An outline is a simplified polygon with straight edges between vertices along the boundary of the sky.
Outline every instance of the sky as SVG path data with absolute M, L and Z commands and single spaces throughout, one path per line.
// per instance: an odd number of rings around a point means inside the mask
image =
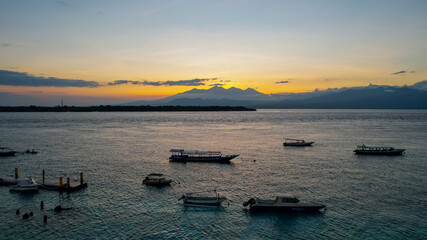
M 350 1 L 342 0 L 282 1 L 262 0 L 215 0 L 97 1 L 93 0 L 69 1 L 0 0 L 0 105 L 15 104 L 29 104 L 34 101 L 48 105 L 59 103 L 64 98 L 77 105 L 93 103 L 100 104 L 118 103 L 134 100 L 149 100 L 162 98 L 195 88 L 206 89 L 215 86 L 245 88 L 253 88 L 263 93 L 304 92 L 328 88 L 362 86 L 371 84 L 386 85 L 408 85 L 427 79 L 427 0 L 370 0 Z

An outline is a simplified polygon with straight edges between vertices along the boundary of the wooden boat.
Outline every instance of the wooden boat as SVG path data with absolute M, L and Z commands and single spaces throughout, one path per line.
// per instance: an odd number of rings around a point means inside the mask
M 228 200 L 224 197 L 220 196 L 221 195 L 215 191 L 217 190 L 213 190 L 211 191 L 199 192 L 189 193 L 183 194 L 179 200 L 183 200 L 184 205 L 191 205 L 198 206 L 196 205 L 207 206 L 220 206 L 222 202 Z M 209 193 L 215 193 L 213 194 L 207 194 Z
M 10 149 L 11 148 L 4 147 L 0 147 L 0 156 L 14 156 L 17 152 Z
M 402 155 L 406 149 L 396 149 L 393 147 L 379 147 L 365 146 L 364 144 L 360 146 L 357 146 L 357 149 L 353 151 L 357 154 L 366 155 Z
M 297 147 L 304 146 L 310 146 L 315 142 L 305 142 L 305 140 L 295 139 L 291 139 L 287 138 L 284 140 L 288 140 L 282 144 L 285 146 L 299 146 Z
M 235 158 L 236 157 L 240 155 L 224 155 L 220 153 L 222 152 L 208 151 L 186 151 L 182 149 L 171 149 L 170 152 L 172 152 L 172 156 L 169 158 L 171 162 L 208 162 L 225 163 L 229 163 L 231 159 Z
M 244 207 L 249 206 L 249 211 L 266 211 L 287 212 L 315 212 L 321 209 L 325 208 L 325 205 L 312 202 L 302 202 L 294 196 L 285 194 L 278 194 L 276 198 L 271 200 L 263 200 L 256 198 L 252 198 L 243 204 Z
M 149 174 L 143 181 L 143 184 L 160 187 L 165 186 L 170 186 L 170 185 L 173 181 L 170 179 L 165 179 L 167 178 L 163 177 L 163 174 L 151 173 L 153 174 Z
M 23 192 L 31 192 L 38 191 L 38 189 L 39 185 L 36 182 L 32 177 L 28 177 L 24 178 L 20 178 L 16 179 L 16 185 L 12 185 L 10 190 L 12 191 Z

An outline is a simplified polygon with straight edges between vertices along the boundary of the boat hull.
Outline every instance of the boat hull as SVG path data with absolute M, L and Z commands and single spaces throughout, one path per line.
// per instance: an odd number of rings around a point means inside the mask
M 233 155 L 217 157 L 190 157 L 184 156 L 174 155 L 169 158 L 171 162 L 206 162 L 225 163 L 230 163 L 230 160 L 238 156 L 239 155 Z
M 393 151 L 368 151 L 358 150 L 354 150 L 355 154 L 362 155 L 402 155 L 405 150 L 406 149 L 397 149 Z
M 199 205 L 204 205 L 217 206 L 221 205 L 222 202 L 226 200 L 227 199 L 223 197 L 219 198 L 207 198 L 197 197 L 193 197 L 191 198 L 184 198 L 183 200 L 184 204 Z
M 0 152 L 0 156 L 15 156 L 17 152 L 15 151 L 10 151 L 6 152 Z
M 12 186 L 10 190 L 10 191 L 21 192 L 36 192 L 38 191 L 38 187 L 37 185 L 35 186 Z
M 172 182 L 172 180 L 144 180 L 143 183 L 144 184 L 152 186 L 162 187 L 163 186 L 170 186 Z
M 285 146 L 291 146 L 300 147 L 309 146 L 313 146 L 311 145 L 315 142 L 311 142 L 297 143 L 286 143 L 286 142 L 282 144 Z
M 255 212 L 267 211 L 270 212 L 317 212 L 325 207 L 324 205 L 312 206 L 268 206 L 252 205 L 249 210 Z

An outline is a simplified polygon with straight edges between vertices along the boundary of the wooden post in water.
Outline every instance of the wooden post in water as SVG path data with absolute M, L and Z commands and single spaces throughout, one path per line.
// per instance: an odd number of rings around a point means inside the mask
M 15 168 L 15 179 L 19 178 L 18 177 L 18 168 Z
M 59 186 L 62 190 L 63 184 L 63 177 L 60 177 L 59 180 Z
M 84 180 L 83 177 L 83 172 L 80 172 L 80 185 L 83 185 Z
M 70 185 L 71 187 L 70 183 L 70 179 L 68 176 L 67 181 L 67 190 L 70 189 Z
M 44 185 L 45 182 L 45 171 L 43 168 L 42 175 L 42 181 Z

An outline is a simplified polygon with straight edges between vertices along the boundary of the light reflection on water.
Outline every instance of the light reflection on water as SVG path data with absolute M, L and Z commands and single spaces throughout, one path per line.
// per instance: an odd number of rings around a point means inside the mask
M 221 239 L 240 238 L 357 238 L 394 239 L 403 238 L 425 238 L 426 214 L 426 165 L 427 111 L 373 110 L 263 110 L 255 112 L 153 113 L 0 113 L 0 145 L 23 151 L 31 146 L 41 152 L 36 155 L 23 155 L 0 159 L 0 176 L 10 176 L 16 166 L 22 175 L 40 176 L 43 169 L 47 170 L 47 177 L 56 181 L 58 176 L 72 177 L 74 183 L 78 183 L 78 172 L 83 171 L 90 186 L 85 190 L 68 195 L 45 191 L 32 195 L 9 193 L 8 187 L 0 187 L 0 238 L 120 238 L 217 238 Z M 252 197 L 271 198 L 278 192 L 292 193 L 303 199 L 311 199 L 325 204 L 329 209 L 323 214 L 308 215 L 296 214 L 252 214 L 243 209 L 242 203 Z M 232 164 L 180 163 L 169 163 L 168 158 L 170 148 L 206 150 L 219 150 L 227 154 L 241 154 Z M 178 205 L 177 199 L 184 193 L 215 188 L 230 200 L 230 205 L 222 209 L 191 208 Z M 397 157 L 357 156 L 351 151 L 360 143 L 372 145 L 388 145 L 407 148 L 406 155 Z M 170 187 L 159 189 L 141 185 L 144 176 L 153 172 L 165 173 L 177 181 Z M 302 138 L 315 141 L 315 146 L 304 148 L 282 147 L 284 137 Z M 55 214 L 52 210 L 58 204 L 74 209 Z M 22 214 L 33 210 L 34 216 L 28 220 L 22 220 Z M 42 224 L 43 213 L 49 216 L 48 224 Z M 41 199 L 46 203 L 44 213 L 39 208 Z M 21 208 L 21 217 L 14 214 L 17 208 Z

